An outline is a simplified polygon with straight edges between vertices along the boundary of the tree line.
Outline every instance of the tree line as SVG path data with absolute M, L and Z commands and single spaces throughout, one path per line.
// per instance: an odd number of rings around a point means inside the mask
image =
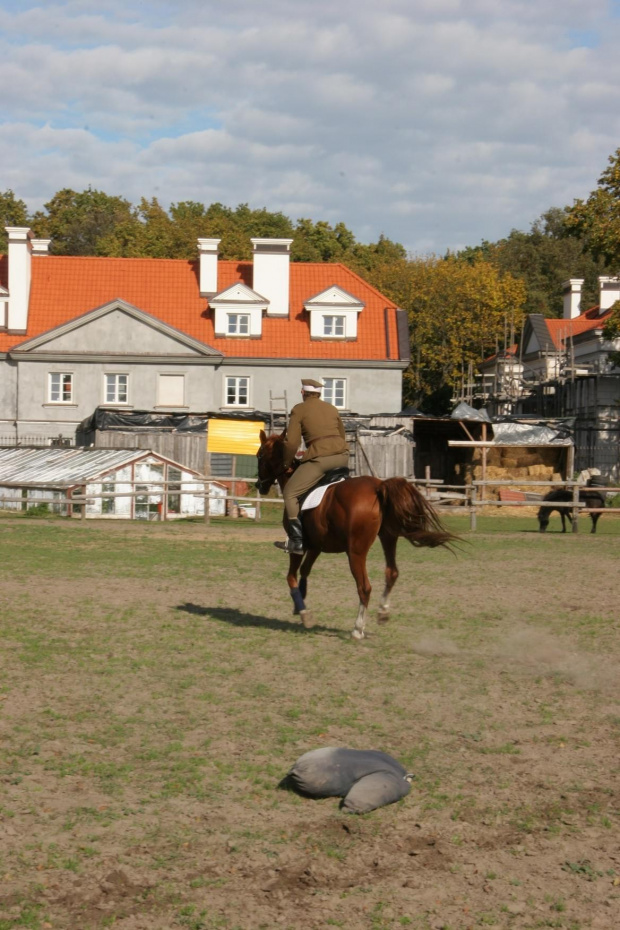
M 584 278 L 582 307 L 597 304 L 599 274 L 615 274 L 620 268 L 620 149 L 616 150 L 590 197 L 561 208 L 551 208 L 533 222 L 528 232 L 513 229 L 507 237 L 440 256 L 409 255 L 402 245 L 382 235 L 373 243 L 360 243 L 345 224 L 299 218 L 295 222 L 283 214 L 242 204 L 232 208 L 219 203 L 207 205 L 192 201 L 173 203 L 167 210 L 154 198 L 132 205 L 127 199 L 90 188 L 80 193 L 66 188 L 54 194 L 43 210 L 30 214 L 25 203 L 9 190 L 0 195 L 0 253 L 6 250 L 5 226 L 31 226 L 36 237 L 52 239 L 52 254 L 196 259 L 196 238 L 220 238 L 220 257 L 233 260 L 251 259 L 250 237 L 292 238 L 291 261 L 344 263 L 408 311 L 413 362 L 405 375 L 405 401 L 428 412 L 445 413 L 449 408 L 452 391 L 489 355 L 520 338 L 523 322 L 528 312 L 556 318 L 562 315 L 562 283 L 570 277 Z

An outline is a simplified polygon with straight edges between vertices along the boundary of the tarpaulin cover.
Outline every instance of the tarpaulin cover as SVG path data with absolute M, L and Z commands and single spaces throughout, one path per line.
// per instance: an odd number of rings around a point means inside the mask
M 570 445 L 572 441 L 570 428 L 565 424 L 508 422 L 499 422 L 493 421 L 493 443 L 499 445 L 530 445 L 534 446 L 545 444 Z
M 450 415 L 452 419 L 467 420 L 475 420 L 489 423 L 491 421 L 486 409 L 476 409 L 464 402 L 460 402 L 454 409 Z
M 194 414 L 160 413 L 154 413 L 150 411 L 128 411 L 97 408 L 93 414 L 80 423 L 77 431 L 84 432 L 99 430 L 148 428 L 155 429 L 169 429 L 181 432 L 206 432 L 208 422 L 214 418 L 235 420 L 263 422 L 269 418 L 269 414 L 254 411 L 250 413 L 242 412 L 231 414 L 209 412 Z
M 409 794 L 411 777 L 400 763 L 385 753 L 374 750 L 355 750 L 344 748 L 324 747 L 306 753 L 297 760 L 286 777 L 285 784 L 304 795 L 315 798 L 342 797 L 342 810 L 353 813 L 364 813 L 399 800 Z

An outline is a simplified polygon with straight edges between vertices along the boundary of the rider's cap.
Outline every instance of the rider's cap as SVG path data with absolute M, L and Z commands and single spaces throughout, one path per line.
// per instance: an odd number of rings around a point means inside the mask
M 301 382 L 303 391 L 309 393 L 320 393 L 323 387 L 322 382 L 317 381 L 313 379 L 302 379 Z

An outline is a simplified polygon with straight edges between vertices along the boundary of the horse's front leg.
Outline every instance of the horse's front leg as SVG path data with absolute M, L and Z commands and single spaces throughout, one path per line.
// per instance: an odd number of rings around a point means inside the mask
M 312 613 L 306 606 L 305 601 L 307 590 L 307 578 L 314 562 L 318 556 L 319 552 L 308 552 L 304 554 L 290 554 L 289 561 L 289 571 L 287 575 L 287 581 L 294 606 L 293 615 L 299 615 L 305 628 L 310 628 L 315 625 Z M 298 586 L 297 575 L 300 565 L 302 576 Z
M 390 594 L 398 578 L 399 574 L 395 559 L 398 537 L 386 536 L 379 534 L 380 540 L 384 553 L 386 563 L 385 572 L 385 585 L 381 597 L 377 618 L 377 623 L 385 623 L 389 620 L 390 614 Z
M 372 589 L 366 569 L 366 552 L 362 553 L 349 552 L 348 555 L 350 568 L 356 582 L 359 599 L 359 606 L 358 613 L 352 633 L 353 638 L 360 640 L 364 638 L 365 634 L 365 627 L 368 605 Z
M 308 550 L 305 555 L 300 570 L 299 592 L 304 603 L 307 596 L 307 589 L 308 577 L 316 560 L 320 554 L 319 550 Z M 298 610 L 296 606 L 293 614 L 301 614 L 302 623 L 307 629 L 314 625 L 313 613 L 306 605 L 303 610 Z

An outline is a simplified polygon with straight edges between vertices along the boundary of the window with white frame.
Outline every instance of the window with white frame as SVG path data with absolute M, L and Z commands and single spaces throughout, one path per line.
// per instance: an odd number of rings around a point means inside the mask
M 227 313 L 227 334 L 230 335 L 246 336 L 250 335 L 250 313 Z
M 323 336 L 335 338 L 344 338 L 346 330 L 345 329 L 345 315 L 323 315 Z
M 73 403 L 74 393 L 73 374 L 65 372 L 51 372 L 49 376 L 48 399 L 50 403 L 64 403 L 68 404 Z
M 108 498 L 102 498 L 101 501 L 102 514 L 115 514 L 115 499 L 113 496 Z M 115 493 L 116 489 L 116 485 L 114 481 L 110 481 L 102 483 L 102 494 L 111 493 Z
M 249 402 L 249 377 L 228 376 L 225 380 L 225 406 L 248 406 Z
M 345 379 L 335 378 L 325 378 L 322 394 L 323 400 L 332 404 L 339 409 L 344 409 L 346 400 L 346 384 Z
M 185 405 L 185 376 L 182 374 L 160 374 L 158 380 L 158 406 L 175 407 L 181 407 Z
M 104 377 L 105 381 L 105 403 L 112 404 L 122 404 L 127 403 L 128 397 L 128 374 L 106 373 Z

